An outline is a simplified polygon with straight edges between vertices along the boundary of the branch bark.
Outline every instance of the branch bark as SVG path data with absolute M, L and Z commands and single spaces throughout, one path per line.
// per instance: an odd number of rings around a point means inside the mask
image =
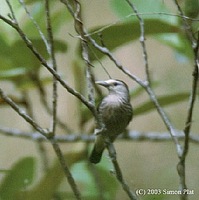
M 197 92 L 199 75 L 198 69 L 199 70 L 198 66 L 199 60 L 198 54 L 199 44 L 199 33 L 198 35 L 198 39 L 195 38 L 192 30 L 191 27 L 187 21 L 187 20 L 177 0 L 173 0 L 181 17 L 184 30 L 191 44 L 193 50 L 194 58 L 194 66 L 193 75 L 192 86 L 191 91 L 189 104 L 187 112 L 187 116 L 185 124 L 184 133 L 185 134 L 184 143 L 182 154 L 179 158 L 179 162 L 177 166 L 178 173 L 180 178 L 180 186 L 181 194 L 180 196 L 181 200 L 187 200 L 188 197 L 187 194 L 182 192 L 187 189 L 186 180 L 186 171 L 185 169 L 186 165 L 185 161 L 189 150 L 190 137 L 190 133 L 192 125 L 192 121 L 194 108 Z

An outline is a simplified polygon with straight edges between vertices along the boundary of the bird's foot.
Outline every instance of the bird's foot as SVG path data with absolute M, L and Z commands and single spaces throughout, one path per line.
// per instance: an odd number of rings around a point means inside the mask
M 107 129 L 104 127 L 103 127 L 99 129 L 95 129 L 94 134 L 96 135 L 100 135 L 106 132 Z

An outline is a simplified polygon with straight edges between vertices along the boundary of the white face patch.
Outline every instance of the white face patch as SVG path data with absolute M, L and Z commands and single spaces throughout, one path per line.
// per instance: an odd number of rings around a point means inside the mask
M 110 80 L 104 81 L 108 84 L 111 85 L 118 82 L 119 81 L 117 81 L 113 79 L 108 79 Z

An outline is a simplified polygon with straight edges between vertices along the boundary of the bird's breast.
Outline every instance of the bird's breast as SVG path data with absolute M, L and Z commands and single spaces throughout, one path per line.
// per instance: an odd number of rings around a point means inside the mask
M 102 120 L 105 125 L 107 130 L 112 133 L 112 134 L 117 135 L 123 132 L 130 121 L 132 117 L 132 108 L 129 102 L 127 101 L 125 101 L 121 98 L 117 98 L 114 96 L 107 96 L 102 102 L 99 107 L 99 113 L 101 116 Z

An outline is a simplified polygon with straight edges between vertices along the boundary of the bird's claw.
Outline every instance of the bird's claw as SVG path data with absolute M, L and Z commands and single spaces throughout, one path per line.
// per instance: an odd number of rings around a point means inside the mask
M 95 129 L 94 134 L 97 135 L 103 134 L 107 129 L 104 127 L 103 127 L 99 129 Z

